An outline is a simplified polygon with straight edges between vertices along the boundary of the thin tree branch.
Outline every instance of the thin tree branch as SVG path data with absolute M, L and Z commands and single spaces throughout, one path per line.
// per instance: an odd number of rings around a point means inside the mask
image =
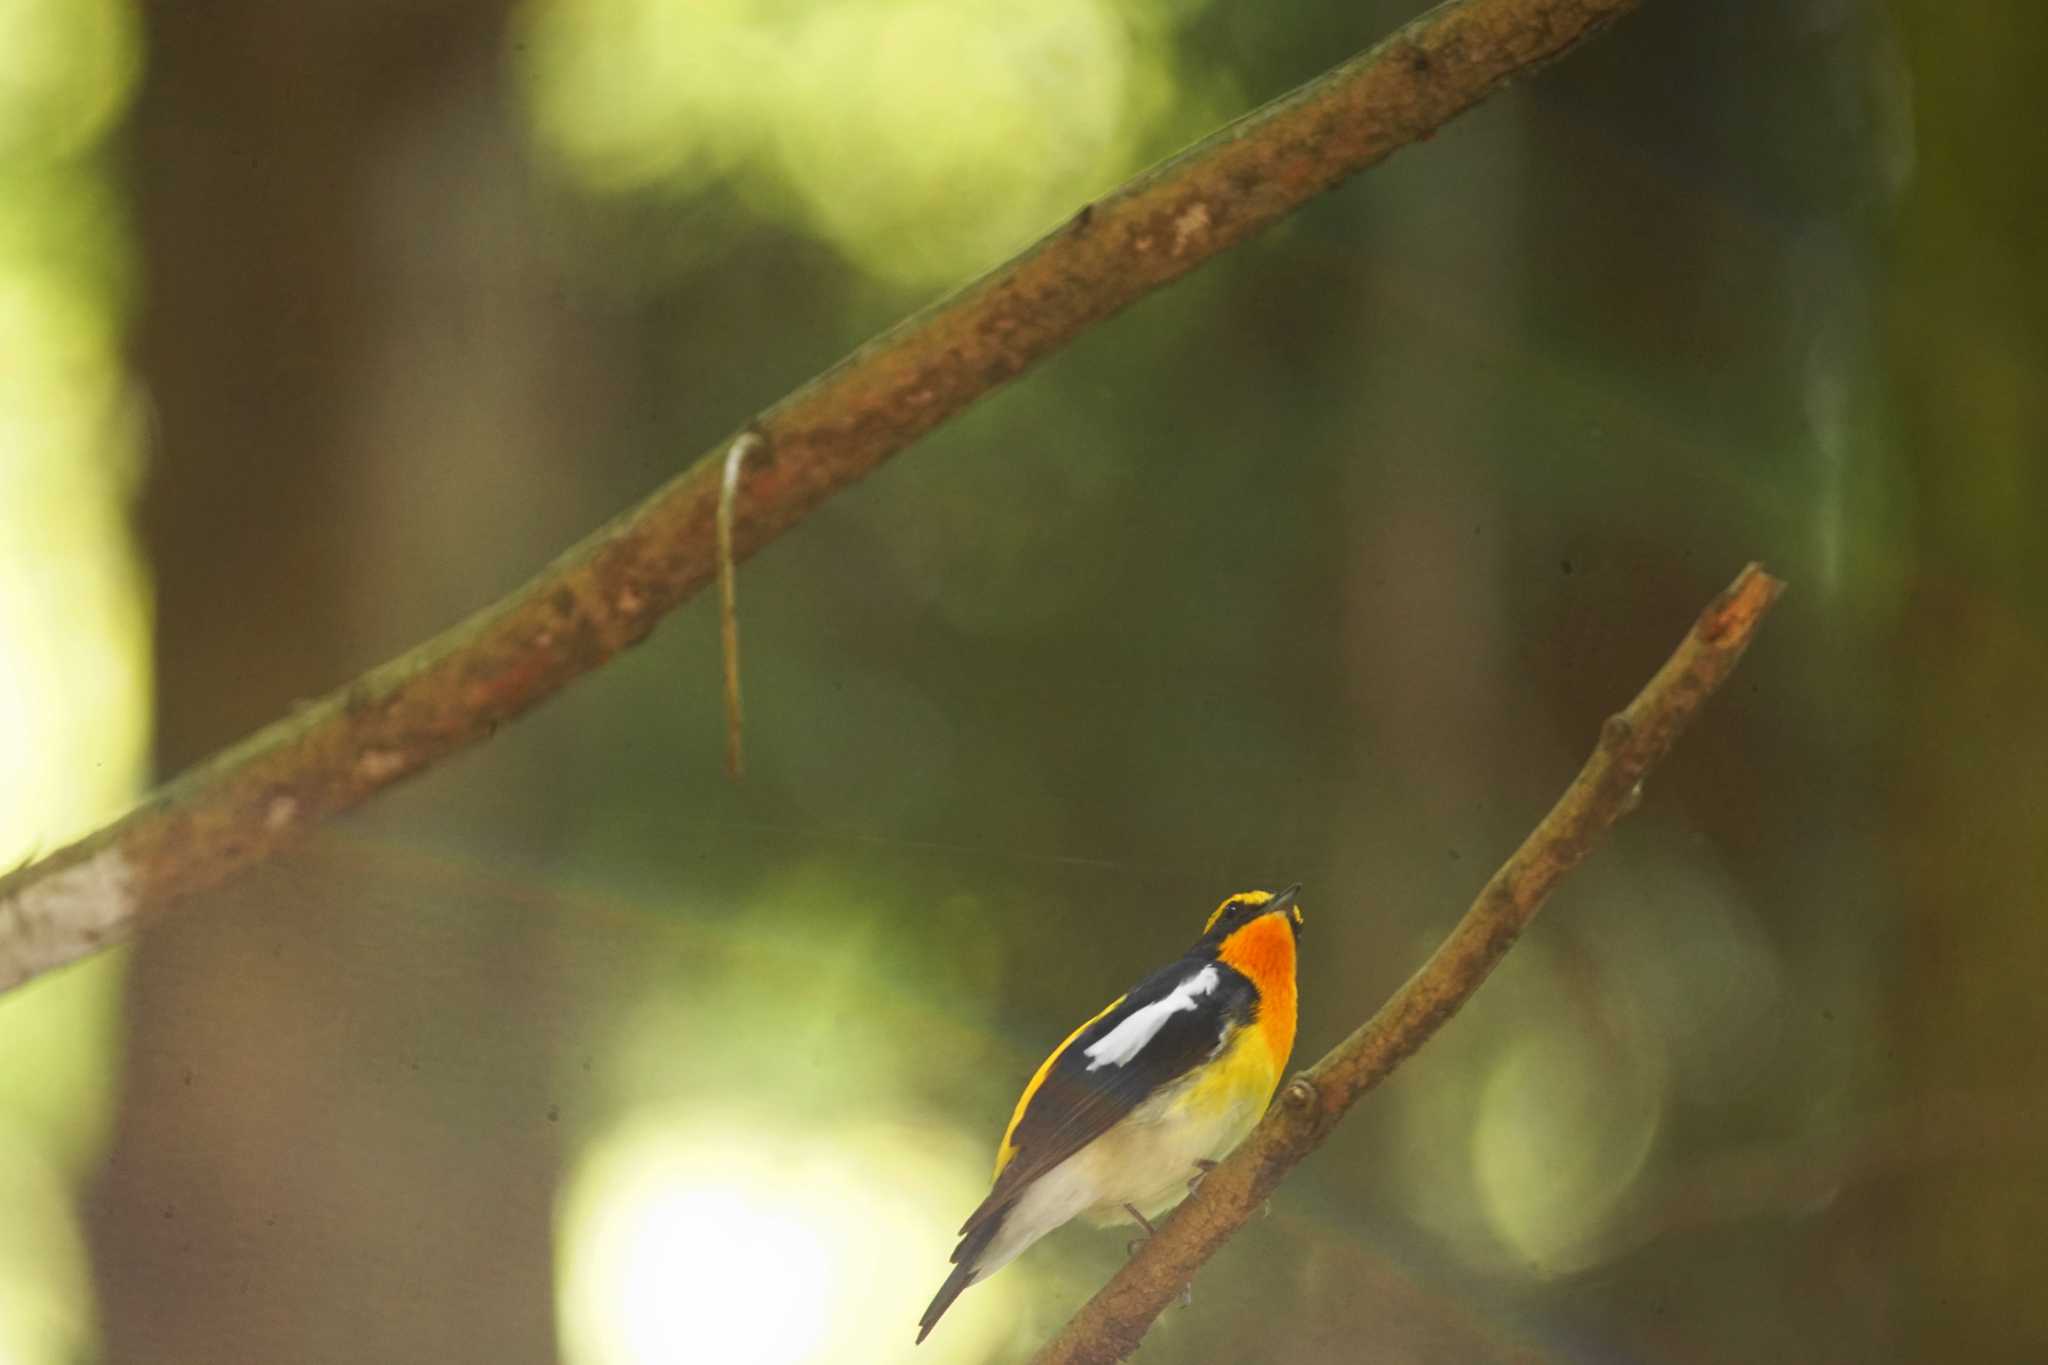
M 1107 317 L 1287 215 L 1316 195 L 1438 128 L 1520 73 L 1551 61 L 1632 7 L 1636 0 L 1451 0 L 1360 56 L 1231 125 L 1081 211 L 1058 231 L 949 298 L 902 323 L 770 408 L 754 424 L 766 446 L 749 464 L 734 527 L 734 551 L 743 558 L 902 448 Z M 571 549 L 514 595 L 182 775 L 123 819 L 0 881 L 0 990 L 127 937 L 140 922 L 302 837 L 308 829 L 472 743 L 649 634 L 657 622 L 715 575 L 715 521 L 726 441 L 656 493 Z
M 1200 1187 L 1035 1358 L 1035 1365 L 1101 1365 L 1128 1357 L 1163 1308 L 1180 1294 L 1202 1264 L 1259 1210 L 1283 1178 L 1325 1139 L 1353 1104 L 1421 1045 L 1469 999 L 1531 921 L 1557 883 L 1585 858 L 1597 840 L 1637 803 L 1641 782 L 1738 662 L 1783 584 L 1753 563 L 1706 609 L 1676 651 L 1625 710 L 1607 719 L 1591 757 L 1541 823 L 1488 882 L 1466 914 L 1420 970 L 1364 1025 L 1286 1085 L 1264 1120 L 1239 1149 L 1204 1177 Z

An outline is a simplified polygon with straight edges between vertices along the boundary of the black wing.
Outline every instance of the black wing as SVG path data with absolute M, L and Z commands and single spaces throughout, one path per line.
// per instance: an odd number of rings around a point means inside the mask
M 1001 1171 L 989 1195 L 961 1229 L 966 1236 L 1001 1212 L 1027 1184 L 1114 1126 L 1151 1095 L 1217 1053 L 1234 1030 L 1254 1017 L 1258 997 L 1250 982 L 1234 969 L 1204 956 L 1190 956 L 1151 974 L 1115 1006 L 1071 1037 L 1052 1058 L 1008 1138 L 1016 1153 Z M 1087 1052 L 1134 1018 L 1178 993 L 1190 1006 L 1153 1013 L 1158 1027 L 1125 1055 L 1101 1053 L 1091 1059 Z M 1205 990 L 1188 988 L 1204 972 L 1214 973 Z

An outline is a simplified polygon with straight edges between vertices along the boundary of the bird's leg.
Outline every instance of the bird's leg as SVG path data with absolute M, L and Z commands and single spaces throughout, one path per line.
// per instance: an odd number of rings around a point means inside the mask
M 1157 1233 L 1155 1227 L 1133 1204 L 1127 1202 L 1122 1205 L 1125 1212 L 1144 1229 L 1143 1234 L 1127 1243 L 1127 1256 L 1134 1256 L 1145 1241 Z M 1192 1303 L 1192 1283 L 1184 1286 L 1179 1302 L 1184 1308 Z M 1208 1169 L 1213 1169 L 1216 1163 L 1212 1161 L 1197 1161 L 1202 1168 L 1191 1184 L 1190 1189 Z
M 1142 1234 L 1130 1240 L 1127 1244 L 1127 1256 L 1134 1256 L 1138 1250 L 1157 1230 L 1132 1203 L 1127 1202 L 1122 1205 L 1124 1210 L 1143 1230 Z
M 1218 1166 L 1218 1161 L 1198 1157 L 1194 1162 L 1196 1170 L 1187 1183 L 1188 1194 L 1192 1197 L 1198 1190 L 1204 1177 Z M 1179 1297 L 1179 1305 L 1184 1308 L 1192 1304 L 1192 1282 L 1184 1286 Z

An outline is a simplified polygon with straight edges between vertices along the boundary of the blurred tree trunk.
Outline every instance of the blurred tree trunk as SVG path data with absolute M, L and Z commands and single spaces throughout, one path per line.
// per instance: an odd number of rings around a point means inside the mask
M 2048 460 L 2048 277 L 2041 269 L 2048 145 L 2039 135 L 2035 56 L 2048 48 L 2048 7 L 2023 3 L 1958 9 L 1921 0 L 1896 7 L 1909 77 L 1916 153 L 1895 240 L 1890 329 L 1893 377 L 1915 473 L 1921 559 L 1902 642 L 1910 693 L 1892 851 L 1910 907 L 1899 975 L 1897 1053 L 1905 1088 L 1937 1107 L 1948 1097 L 1986 1092 L 2048 1134 L 2048 1051 L 2041 1046 L 2041 965 L 2048 951 L 2048 599 Z M 1908 1359 L 2039 1359 L 2048 1349 L 2048 1302 L 2037 1289 L 2048 1270 L 2048 1185 L 2039 1144 L 2016 1164 L 1977 1160 L 1934 1168 L 1910 1184 L 1900 1244 L 1915 1261 Z
M 146 4 L 150 76 L 135 118 L 134 168 L 146 297 L 138 360 L 161 416 L 146 516 L 156 578 L 159 771 L 168 775 L 421 636 L 532 567 L 529 528 L 495 519 L 479 487 L 529 497 L 540 453 L 560 448 L 537 417 L 565 381 L 539 362 L 552 296 L 518 227 L 524 192 L 499 52 L 506 0 L 305 0 Z M 550 1214 L 557 1143 L 546 1105 L 520 1087 L 547 1084 L 546 1027 L 527 976 L 546 974 L 550 940 L 531 923 L 402 884 L 387 866 L 321 851 L 258 875 L 143 942 L 132 958 L 123 1111 L 92 1214 L 108 1359 L 156 1362 L 553 1359 Z M 439 784 L 434 811 L 477 794 Z

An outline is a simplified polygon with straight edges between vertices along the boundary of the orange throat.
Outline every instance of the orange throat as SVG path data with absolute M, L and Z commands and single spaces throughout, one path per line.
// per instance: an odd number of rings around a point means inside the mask
M 1296 1030 L 1297 1008 L 1295 934 L 1283 915 L 1273 914 L 1256 919 L 1225 939 L 1217 953 L 1220 961 L 1243 974 L 1257 987 L 1261 1001 L 1257 1028 L 1271 1050 L 1276 1071 L 1284 1069 L 1290 1056 Z

